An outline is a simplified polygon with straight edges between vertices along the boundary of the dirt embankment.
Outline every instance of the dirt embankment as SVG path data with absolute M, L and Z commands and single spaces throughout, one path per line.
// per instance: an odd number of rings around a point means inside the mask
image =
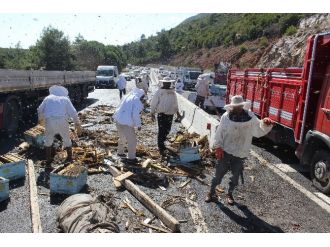
M 180 66 L 184 65 L 189 66 L 197 66 L 206 69 L 213 69 L 214 63 L 217 63 L 221 61 L 228 62 L 231 64 L 238 64 L 242 67 L 297 67 L 302 66 L 307 38 L 311 35 L 322 32 L 330 31 L 330 14 L 316 14 L 302 20 L 299 25 L 295 34 L 291 36 L 284 36 L 280 38 L 269 39 L 261 38 L 252 41 L 248 41 L 236 46 L 233 45 L 228 47 L 222 46 L 211 48 L 212 49 L 204 48 L 191 52 L 175 55 L 168 63 L 171 65 L 176 66 Z

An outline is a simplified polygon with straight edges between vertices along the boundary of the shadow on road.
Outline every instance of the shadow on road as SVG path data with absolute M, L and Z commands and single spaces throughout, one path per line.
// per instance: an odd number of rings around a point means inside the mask
M 80 111 L 99 101 L 100 100 L 92 98 L 88 98 L 82 102 L 79 106 L 76 106 L 76 110 L 79 111 Z
M 24 141 L 24 132 L 37 124 L 37 119 L 36 114 L 32 114 L 26 121 L 22 122 L 20 127 L 16 134 L 9 136 L 8 135 L 4 133 L 0 133 L 0 155 L 7 153 Z M 80 111 L 97 102 L 98 100 L 99 99 L 89 98 L 82 103 L 78 106 L 76 106 L 77 111 Z
M 217 202 L 217 206 L 232 220 L 242 227 L 242 231 L 248 233 L 283 233 L 283 231 L 280 227 L 271 225 L 258 217 L 251 212 L 248 208 L 247 206 L 241 204 L 235 203 L 236 207 L 243 213 L 245 217 L 243 217 L 235 213 L 227 207 L 222 204 L 223 203 Z
M 295 164 L 300 163 L 298 159 L 295 155 L 295 150 L 291 147 L 287 145 L 281 144 L 275 144 L 270 140 L 265 137 L 257 139 L 253 139 L 253 144 L 258 147 L 263 149 L 268 152 L 272 154 L 278 158 L 284 163 L 289 164 Z
M 1 212 L 6 210 L 8 205 L 10 202 L 10 198 L 9 198 L 1 202 L 0 203 L 0 212 Z
M 20 179 L 14 180 L 9 182 L 9 188 L 10 190 L 15 189 L 21 187 L 25 185 L 25 178 Z

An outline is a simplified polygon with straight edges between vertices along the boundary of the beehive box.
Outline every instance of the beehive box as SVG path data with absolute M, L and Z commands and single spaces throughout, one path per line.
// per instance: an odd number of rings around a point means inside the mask
M 74 194 L 79 193 L 82 188 L 86 185 L 88 173 L 86 168 L 81 166 L 79 167 L 79 171 L 75 174 L 69 174 L 71 175 L 63 174 L 60 172 L 63 168 L 63 166 L 56 169 L 50 173 L 50 189 L 51 193 L 68 194 Z
M 0 202 L 4 201 L 9 198 L 9 180 L 5 178 L 1 177 L 0 178 Z
M 43 148 L 44 147 L 45 133 L 44 135 L 45 129 L 42 125 L 38 125 L 24 132 L 24 136 L 26 141 L 27 142 L 31 145 L 39 148 Z
M 21 157 L 15 154 L 7 154 L 0 156 L 0 177 L 7 178 L 5 179 L 13 180 L 25 177 L 26 171 L 25 166 L 26 168 L 26 160 L 25 160 Z
M 199 152 L 199 150 L 198 146 L 194 147 L 185 147 L 180 149 L 179 157 L 181 162 L 190 162 L 197 161 L 201 159 Z

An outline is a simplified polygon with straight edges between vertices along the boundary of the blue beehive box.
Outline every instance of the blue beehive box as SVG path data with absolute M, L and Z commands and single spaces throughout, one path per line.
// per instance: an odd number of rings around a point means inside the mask
M 196 147 L 189 147 L 181 148 L 180 150 L 179 157 L 181 162 L 190 162 L 197 161 L 201 159 L 199 152 L 198 146 L 194 146 Z
M 8 154 L 0 156 L 0 177 L 7 178 L 5 179 L 13 180 L 25 177 L 26 171 L 25 166 L 26 168 L 26 161 L 23 159 L 17 156 L 15 156 L 11 154 Z
M 0 178 L 0 202 L 4 201 L 9 198 L 9 180 L 5 178 L 1 177 Z
M 83 172 L 76 176 L 72 176 L 60 175 L 56 173 L 55 173 L 57 169 L 50 173 L 50 189 L 51 193 L 68 194 L 74 194 L 79 193 L 82 188 L 86 185 L 87 181 L 88 173 L 86 168 L 85 167 Z
M 39 125 L 37 125 L 37 126 L 28 130 L 24 132 L 24 136 L 26 141 L 27 142 L 31 145 L 39 148 L 43 148 L 44 146 L 45 135 L 44 134 L 44 127 Z

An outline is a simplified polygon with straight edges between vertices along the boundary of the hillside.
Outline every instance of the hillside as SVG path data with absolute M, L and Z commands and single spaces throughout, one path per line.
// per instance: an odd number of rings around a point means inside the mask
M 273 14 L 211 14 L 199 15 L 189 18 L 178 26 L 170 30 L 161 32 L 156 36 L 137 42 L 133 42 L 123 47 L 123 50 L 126 54 L 129 62 L 142 64 L 150 62 L 166 63 L 176 66 L 180 65 L 199 66 L 203 68 L 213 68 L 214 63 L 221 61 L 238 64 L 242 67 L 261 66 L 300 66 L 303 55 L 303 50 L 307 36 L 313 33 L 327 30 L 330 18 L 328 14 Z M 289 51 L 292 56 L 285 56 Z

